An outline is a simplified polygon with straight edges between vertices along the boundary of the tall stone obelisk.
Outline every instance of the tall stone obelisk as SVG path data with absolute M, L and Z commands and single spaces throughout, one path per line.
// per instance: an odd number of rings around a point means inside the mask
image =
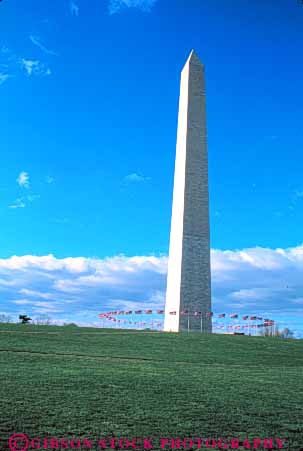
M 179 105 L 178 127 L 176 153 L 172 213 L 165 312 L 164 331 L 181 331 L 185 330 L 211 332 L 211 318 L 209 314 L 211 310 L 210 248 L 209 211 L 208 168 L 205 93 L 204 68 L 196 54 L 192 51 L 182 71 Z M 201 316 L 194 316 L 194 312 L 201 312 Z

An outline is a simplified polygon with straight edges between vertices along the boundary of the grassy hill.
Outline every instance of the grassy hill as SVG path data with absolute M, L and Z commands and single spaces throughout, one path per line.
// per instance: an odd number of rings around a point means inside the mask
M 294 451 L 303 449 L 303 340 L 284 340 L 272 338 L 185 333 L 181 334 L 53 326 L 4 325 L 0 326 L 0 449 L 6 449 L 8 437 L 12 432 L 23 432 L 32 437 L 89 437 L 93 439 L 108 435 L 138 437 L 237 437 L 241 439 L 256 437 L 285 437 L 291 442 L 287 449 Z

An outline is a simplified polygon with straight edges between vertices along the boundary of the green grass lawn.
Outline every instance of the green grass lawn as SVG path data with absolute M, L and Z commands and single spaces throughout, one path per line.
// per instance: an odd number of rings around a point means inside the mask
M 289 451 L 303 450 L 303 340 L 283 340 L 276 338 L 212 335 L 189 333 L 182 334 L 52 326 L 4 325 L 0 326 L 0 449 L 7 449 L 8 436 L 14 432 L 23 432 L 32 437 L 89 437 L 93 439 L 110 435 L 134 437 L 197 437 L 237 437 L 241 439 L 256 437 L 282 437 L 290 440 Z

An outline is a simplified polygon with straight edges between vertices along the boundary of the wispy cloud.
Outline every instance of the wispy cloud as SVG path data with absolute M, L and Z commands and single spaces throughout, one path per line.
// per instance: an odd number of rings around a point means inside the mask
M 17 299 L 19 300 L 11 301 L 15 304 L 20 305 L 24 305 L 31 304 L 31 301 L 30 301 L 26 299 Z
M 51 299 L 53 297 L 51 293 L 47 293 L 35 290 L 33 290 L 24 288 L 19 291 L 21 295 L 29 296 L 33 298 L 47 299 Z
M 10 75 L 6 73 L 1 73 L 0 71 L 0 85 L 2 85 L 9 77 L 10 79 Z
M 50 75 L 51 71 L 47 64 L 39 60 L 20 56 L 13 51 L 7 47 L 3 45 L 0 49 L 0 85 L 5 82 L 8 78 L 15 77 L 19 71 L 28 76 L 43 76 Z M 48 49 L 39 41 L 37 37 L 31 36 L 33 43 L 39 47 L 46 53 L 51 54 L 56 54 Z
M 46 180 L 46 183 L 51 184 L 55 182 L 55 178 L 51 176 L 47 176 L 45 180 Z
M 290 210 L 295 210 L 296 207 L 299 201 L 300 203 L 303 199 L 303 189 L 301 188 L 297 188 L 292 194 L 291 200 L 289 205 L 288 208 Z
M 19 198 L 17 199 L 10 205 L 7 207 L 13 209 L 24 208 L 26 205 L 23 198 Z
M 19 175 L 17 179 L 17 183 L 20 184 L 18 185 L 24 188 L 29 188 L 30 184 L 29 180 L 30 178 L 28 173 L 24 171 L 22 171 Z
M 297 189 L 295 192 L 295 196 L 297 200 L 301 198 L 303 198 L 303 189 Z
M 5 45 L 2 45 L 1 49 L 0 50 L 1 53 L 4 54 L 8 54 L 10 52 L 9 48 Z
M 153 7 L 157 0 L 110 0 L 109 3 L 108 9 L 110 14 L 113 14 L 118 12 L 122 9 L 127 8 L 137 8 L 141 10 L 146 12 L 150 12 L 151 8 Z
M 44 44 L 39 36 L 35 35 L 30 35 L 29 38 L 34 45 L 36 46 L 43 52 L 50 55 L 57 56 L 57 54 L 56 52 L 52 50 L 47 48 Z
M 54 222 L 57 224 L 67 224 L 71 221 L 70 220 L 69 218 L 58 218 L 54 219 Z
M 21 67 L 24 69 L 28 76 L 35 75 L 50 75 L 51 73 L 50 69 L 43 63 L 38 60 L 34 60 L 22 58 L 20 62 Z
M 41 196 L 38 194 L 30 194 L 27 196 L 27 200 L 30 202 L 34 202 L 33 201 L 40 198 Z
M 75 2 L 71 0 L 69 4 L 70 10 L 71 15 L 76 16 L 80 15 L 79 14 L 79 7 Z
M 17 199 L 10 205 L 9 204 L 9 208 L 14 209 L 21 208 L 25 208 L 28 202 L 31 203 L 40 198 L 40 195 L 38 194 L 29 194 L 29 195 L 21 197 Z
M 136 173 L 132 173 L 124 177 L 123 181 L 128 183 L 129 182 L 144 182 L 150 180 L 150 177 L 145 177 L 147 176 L 140 175 Z

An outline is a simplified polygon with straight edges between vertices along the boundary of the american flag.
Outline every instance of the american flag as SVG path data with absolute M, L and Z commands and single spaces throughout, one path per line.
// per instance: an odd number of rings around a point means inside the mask
M 230 318 L 235 318 L 233 319 L 238 318 L 238 314 L 232 314 L 231 313 Z
M 248 320 L 249 316 L 247 315 L 245 316 L 243 316 L 242 319 L 244 320 Z
M 219 314 L 218 317 L 221 318 L 225 318 L 226 314 L 224 312 L 223 314 Z
M 274 320 L 265 320 L 264 323 L 265 326 L 270 326 L 274 325 Z
M 170 315 L 176 315 L 176 311 L 171 311 L 173 312 L 169 312 Z
M 258 318 L 256 316 L 252 316 L 251 315 L 250 320 L 255 320 Z
M 194 316 L 201 316 L 202 312 L 194 312 Z
M 187 315 L 189 313 L 188 310 L 183 310 L 182 312 L 181 310 L 181 315 Z
M 142 310 L 137 310 L 136 309 L 135 314 L 142 314 Z
M 213 312 L 206 312 L 206 317 L 208 317 L 208 318 L 213 316 Z
M 145 310 L 144 313 L 147 314 L 152 314 L 152 310 Z
M 99 318 L 103 318 L 107 317 L 107 314 L 105 313 L 101 313 L 97 316 L 99 316 Z
M 157 314 L 163 314 L 164 312 L 164 310 L 157 310 Z

